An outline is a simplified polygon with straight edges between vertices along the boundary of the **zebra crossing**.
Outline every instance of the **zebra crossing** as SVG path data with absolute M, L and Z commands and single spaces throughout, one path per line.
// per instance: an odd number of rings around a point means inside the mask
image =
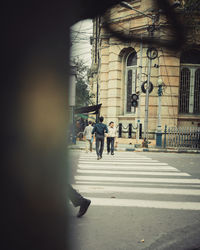
M 155 160 L 145 155 L 135 152 L 117 152 L 115 156 L 105 154 L 101 160 L 97 161 L 95 153 L 87 154 L 82 152 L 79 157 L 74 187 L 76 189 L 82 194 L 92 200 L 92 206 L 134 207 L 152 208 L 167 209 L 200 210 L 200 180 L 191 176 L 190 174 L 182 172 L 166 163 Z

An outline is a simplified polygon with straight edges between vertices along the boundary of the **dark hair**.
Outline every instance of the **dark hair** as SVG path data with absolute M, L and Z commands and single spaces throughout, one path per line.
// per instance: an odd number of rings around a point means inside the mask
M 87 122 L 90 124 L 92 124 L 92 121 Z
M 102 115 L 100 118 L 99 116 L 99 121 L 102 122 L 103 122 L 104 118 Z
M 114 123 L 112 120 L 109 124 L 109 126 L 113 123 Z

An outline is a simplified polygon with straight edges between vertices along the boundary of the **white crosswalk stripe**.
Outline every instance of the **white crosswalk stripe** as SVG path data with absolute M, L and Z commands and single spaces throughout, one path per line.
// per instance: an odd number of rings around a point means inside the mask
M 170 187 L 185 188 L 185 184 L 183 183 L 151 183 L 139 183 L 138 181 L 137 185 L 135 182 L 135 186 L 142 186 L 142 187 L 146 186 L 151 187 L 149 186 L 164 187 Z M 108 186 L 115 184 L 115 183 L 100 181 L 78 181 L 77 179 L 76 184 L 82 184 L 86 185 L 90 184 L 99 185 L 110 185 Z M 120 186 L 131 186 L 134 185 L 130 182 L 118 182 L 117 185 Z M 187 188 L 194 188 L 198 188 L 198 184 L 187 184 Z M 195 189 L 191 189 L 193 190 Z
M 164 162 L 160 162 L 135 152 L 118 152 L 116 156 L 106 155 L 101 160 L 97 160 L 95 153 L 89 154 L 81 153 L 78 163 L 77 173 L 75 176 L 75 182 L 74 187 L 85 196 L 91 199 L 93 206 L 136 207 L 167 209 L 200 210 L 200 202 L 195 202 L 194 197 L 200 197 L 200 180 L 196 178 L 192 178 L 188 173 L 184 173 Z
M 156 182 L 163 183 L 183 183 L 196 184 L 200 184 L 200 180 L 196 179 L 179 179 L 161 178 L 145 178 L 127 177 L 117 177 L 99 176 L 75 176 L 75 179 L 78 180 L 87 180 L 104 181 L 109 181 L 116 182 L 120 181 L 131 182 L 151 182 L 158 183 Z
M 153 161 L 149 162 L 135 162 L 133 161 L 129 162 L 123 161 L 125 162 L 119 161 L 114 162 L 116 161 L 109 162 L 107 161 L 103 161 L 104 164 L 117 165 L 121 165 L 119 166 L 126 165 L 140 165 L 144 166 L 146 165 L 150 166 L 151 165 L 156 166 L 156 165 L 160 166 L 164 166 L 168 165 L 167 163 L 151 162 Z M 101 165 L 103 163 L 100 161 L 84 161 L 84 165 L 85 164 Z M 82 163 L 83 163 L 83 162 L 79 162 Z
M 116 199 L 101 198 L 87 197 L 92 200 L 92 204 L 98 206 L 111 206 L 130 207 L 136 207 L 151 208 L 170 209 L 192 210 L 200 210 L 200 202 L 186 202 L 160 201 L 144 200 Z
M 160 189 L 156 188 L 132 187 L 126 187 L 110 186 L 106 186 L 90 185 L 86 185 L 82 186 L 78 185 L 75 185 L 75 188 L 80 189 L 81 187 L 82 192 L 91 193 L 110 193 L 114 192 L 133 193 L 137 193 L 156 194 L 161 194 L 188 195 L 193 195 L 197 196 L 200 195 L 200 190 L 179 189 L 177 189 L 171 188 L 173 189 L 164 188 Z
M 165 173 L 161 172 L 147 172 L 131 171 L 112 171 L 104 170 L 106 171 L 102 170 L 79 170 L 76 172 L 80 173 L 91 174 L 89 173 L 94 174 L 110 174 L 117 175 L 115 174 L 120 175 L 158 175 L 175 176 L 190 176 L 190 175 L 186 173 L 166 172 Z
M 174 168 L 167 166 L 150 166 L 152 167 L 146 166 L 135 166 L 135 164 L 132 166 L 110 166 L 102 164 L 101 166 L 91 166 L 87 164 L 78 164 L 78 168 L 81 169 L 90 169 L 94 170 L 95 169 L 100 170 L 98 169 L 107 170 L 138 170 L 159 171 L 170 171 L 177 172 L 178 170 Z

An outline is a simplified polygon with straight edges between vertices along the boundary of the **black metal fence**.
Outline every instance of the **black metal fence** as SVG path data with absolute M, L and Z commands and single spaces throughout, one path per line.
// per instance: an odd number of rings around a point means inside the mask
M 164 140 L 164 147 L 183 148 L 199 149 L 200 147 L 200 127 L 181 127 L 179 128 L 175 127 L 171 127 L 167 128 L 165 125 Z
M 119 123 L 118 127 L 117 125 L 118 138 L 122 138 L 125 133 L 126 136 L 126 133 L 128 138 L 132 138 L 136 137 L 137 127 L 134 127 L 132 123 L 130 123 L 126 126 L 122 126 L 124 125 L 121 123 Z M 142 124 L 140 124 L 139 131 L 139 139 L 142 139 Z
M 171 148 L 192 149 L 200 149 L 200 127 L 178 127 L 180 128 L 174 127 L 169 127 L 165 126 L 165 128 L 163 132 L 159 133 L 160 134 L 162 134 L 162 145 L 159 145 L 165 148 Z M 131 123 L 124 127 L 122 123 L 119 123 L 118 127 L 117 125 L 118 138 L 126 137 L 129 138 L 136 138 L 137 128 L 138 127 L 134 127 Z M 149 135 L 150 135 L 155 139 L 156 139 L 157 135 L 156 131 L 149 131 Z M 142 131 L 142 124 L 140 124 L 139 131 L 139 139 L 142 139 L 143 132 Z

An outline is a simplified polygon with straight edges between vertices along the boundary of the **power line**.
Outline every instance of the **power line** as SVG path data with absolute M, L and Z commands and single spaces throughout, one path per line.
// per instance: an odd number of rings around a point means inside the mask
M 80 29 L 83 31 L 87 30 L 91 30 L 93 28 L 92 25 L 91 26 L 87 26 L 87 27 Z M 77 31 L 72 28 L 71 29 L 73 31 Z M 82 21 L 81 24 L 83 23 Z
M 81 28 L 83 23 L 81 22 L 79 29 L 79 32 Z M 75 40 L 77 36 L 78 36 L 78 32 L 75 38 Z
M 84 53 L 75 55 L 71 55 L 71 57 L 75 57 L 87 54 L 89 53 L 87 52 Z
M 84 34 L 88 35 L 86 34 L 93 34 L 92 29 L 91 32 L 77 31 L 71 31 L 72 35 L 74 33 Z

